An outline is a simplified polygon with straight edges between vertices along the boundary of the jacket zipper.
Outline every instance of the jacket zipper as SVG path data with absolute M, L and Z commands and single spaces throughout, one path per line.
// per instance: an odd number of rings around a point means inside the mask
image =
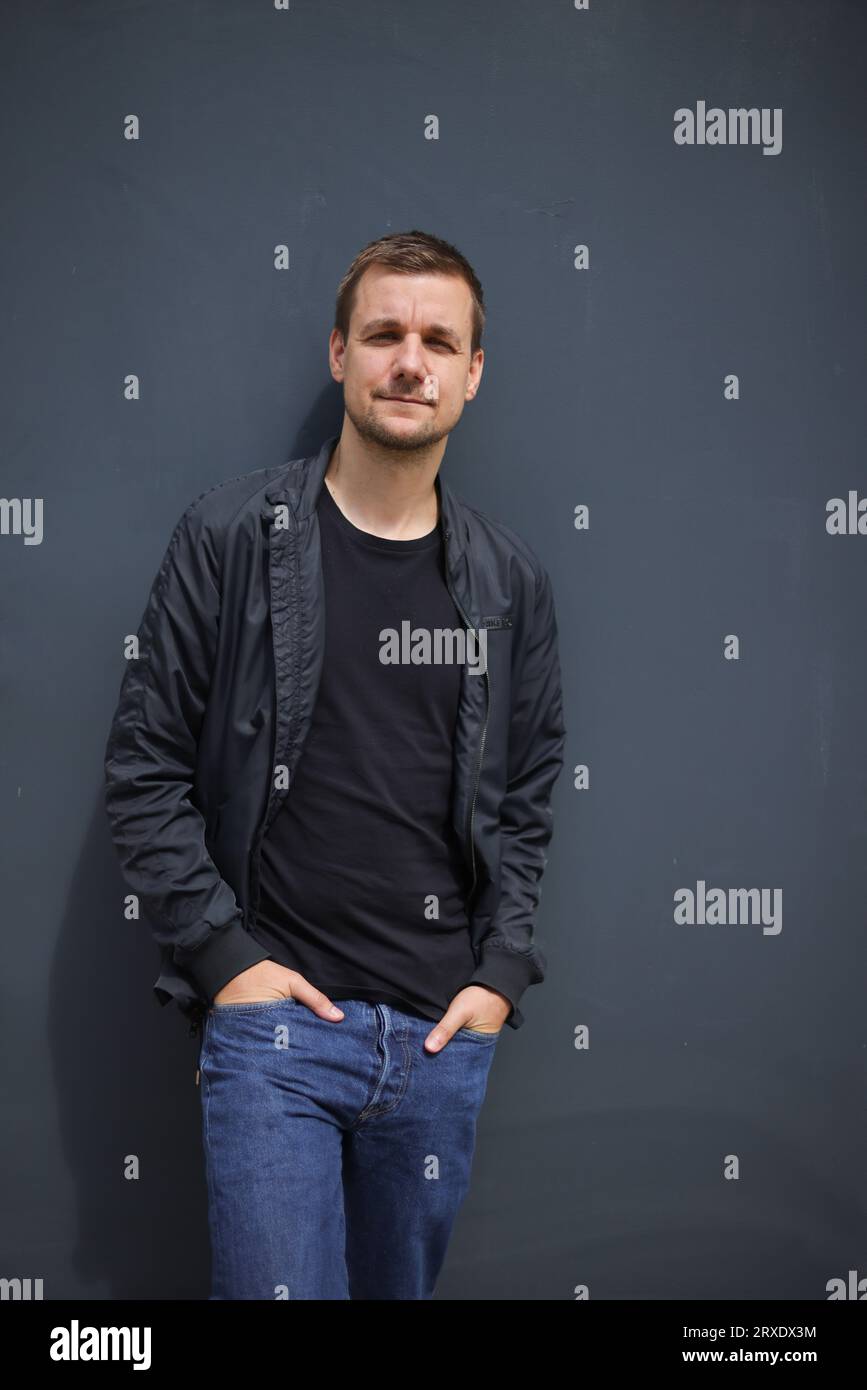
M 297 529 L 293 529 L 291 541 L 292 549 L 292 564 L 294 580 L 292 598 L 292 647 L 294 675 L 293 684 L 296 696 L 287 725 L 287 771 L 292 761 L 292 753 L 294 746 L 294 737 L 299 721 L 297 694 L 300 686 L 299 647 L 299 637 L 300 625 L 298 617 L 299 597 L 301 585 L 299 550 Z M 277 813 L 277 796 L 273 784 L 273 770 L 272 773 L 272 788 L 273 800 L 269 799 L 269 806 L 266 810 L 266 817 L 260 840 L 264 838 Z M 279 698 L 276 658 L 275 653 L 275 700 Z M 293 775 L 290 771 L 290 785 Z M 289 786 L 284 795 L 288 795 Z
M 469 838 L 473 877 L 470 898 L 471 903 L 475 892 L 477 881 L 475 851 L 473 831 L 473 821 L 485 746 L 491 699 L 491 685 L 489 673 L 487 669 L 485 673 L 486 685 L 486 711 L 479 751 L 476 775 L 470 814 L 469 831 Z
M 278 751 L 275 741 L 274 755 L 264 816 L 252 849 L 253 868 L 256 872 L 249 877 L 255 880 L 255 892 L 248 903 L 244 914 L 246 929 L 250 932 L 257 910 L 260 893 L 259 876 L 259 865 L 262 843 L 275 816 L 277 795 L 274 786 L 274 773 Z M 293 653 L 297 652 L 297 637 L 299 629 L 297 614 L 300 583 L 300 564 L 296 531 L 293 537 L 292 547 L 293 569 L 295 579 L 292 609 L 293 639 Z M 293 744 L 292 735 L 298 723 L 297 708 L 293 707 L 288 723 L 287 734 L 287 756 L 291 756 Z M 275 728 L 279 721 L 279 676 L 275 651 Z M 298 658 L 295 654 L 295 689 L 298 690 Z M 271 566 L 270 545 L 269 541 L 269 575 Z
M 488 668 L 485 672 L 486 688 L 486 709 L 479 749 L 474 787 L 469 818 L 468 841 L 472 870 L 472 884 L 470 894 L 470 903 L 474 895 L 477 883 L 476 861 L 473 828 L 474 815 L 480 780 L 491 701 L 491 683 Z M 467 627 L 472 628 L 470 620 L 449 583 L 449 591 Z M 447 538 L 452 533 L 446 532 Z

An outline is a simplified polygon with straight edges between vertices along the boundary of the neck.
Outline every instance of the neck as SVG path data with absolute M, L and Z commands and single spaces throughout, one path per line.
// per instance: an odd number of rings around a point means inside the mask
M 430 533 L 439 521 L 439 507 L 435 481 L 443 450 L 435 449 L 435 458 L 390 452 L 357 437 L 350 440 L 344 427 L 325 473 L 325 481 L 335 502 L 346 517 L 361 529 L 383 538 L 401 540 L 417 539 Z

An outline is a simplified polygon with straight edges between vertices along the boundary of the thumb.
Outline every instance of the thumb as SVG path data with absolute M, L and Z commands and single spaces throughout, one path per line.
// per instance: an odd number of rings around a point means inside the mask
M 461 1021 L 449 1009 L 423 1041 L 428 1051 L 435 1052 L 440 1050 L 451 1038 L 461 1025 Z
M 292 995 L 298 1002 L 303 1004 L 320 1017 L 327 1020 L 338 1020 L 344 1017 L 343 1011 L 323 992 L 301 976 L 296 974 L 292 986 Z

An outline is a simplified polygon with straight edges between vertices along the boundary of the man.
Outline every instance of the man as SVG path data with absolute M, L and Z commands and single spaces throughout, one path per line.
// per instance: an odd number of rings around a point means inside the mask
M 125 877 L 151 918 L 163 961 L 155 991 L 201 1024 L 200 1068 L 214 1298 L 425 1299 L 431 1296 L 469 1180 L 477 1120 L 499 1031 L 524 1024 L 519 999 L 546 971 L 533 924 L 552 826 L 550 801 L 565 742 L 555 614 L 549 577 L 529 547 L 510 529 L 460 501 L 438 475 L 448 438 L 481 383 L 482 287 L 465 257 L 443 240 L 415 231 L 374 241 L 355 258 L 339 287 L 329 366 L 344 389 L 343 429 L 313 456 L 218 483 L 193 502 L 177 525 L 151 591 L 106 748 L 106 808 Z

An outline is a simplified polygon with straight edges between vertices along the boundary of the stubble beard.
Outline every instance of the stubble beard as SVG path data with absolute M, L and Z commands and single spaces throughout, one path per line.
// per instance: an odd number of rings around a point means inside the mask
M 405 434 L 391 429 L 377 413 L 377 408 L 372 402 L 363 413 L 359 413 L 344 402 L 346 412 L 360 437 L 387 450 L 408 455 L 422 451 L 437 443 L 450 433 L 450 429 L 430 420 L 412 434 Z

